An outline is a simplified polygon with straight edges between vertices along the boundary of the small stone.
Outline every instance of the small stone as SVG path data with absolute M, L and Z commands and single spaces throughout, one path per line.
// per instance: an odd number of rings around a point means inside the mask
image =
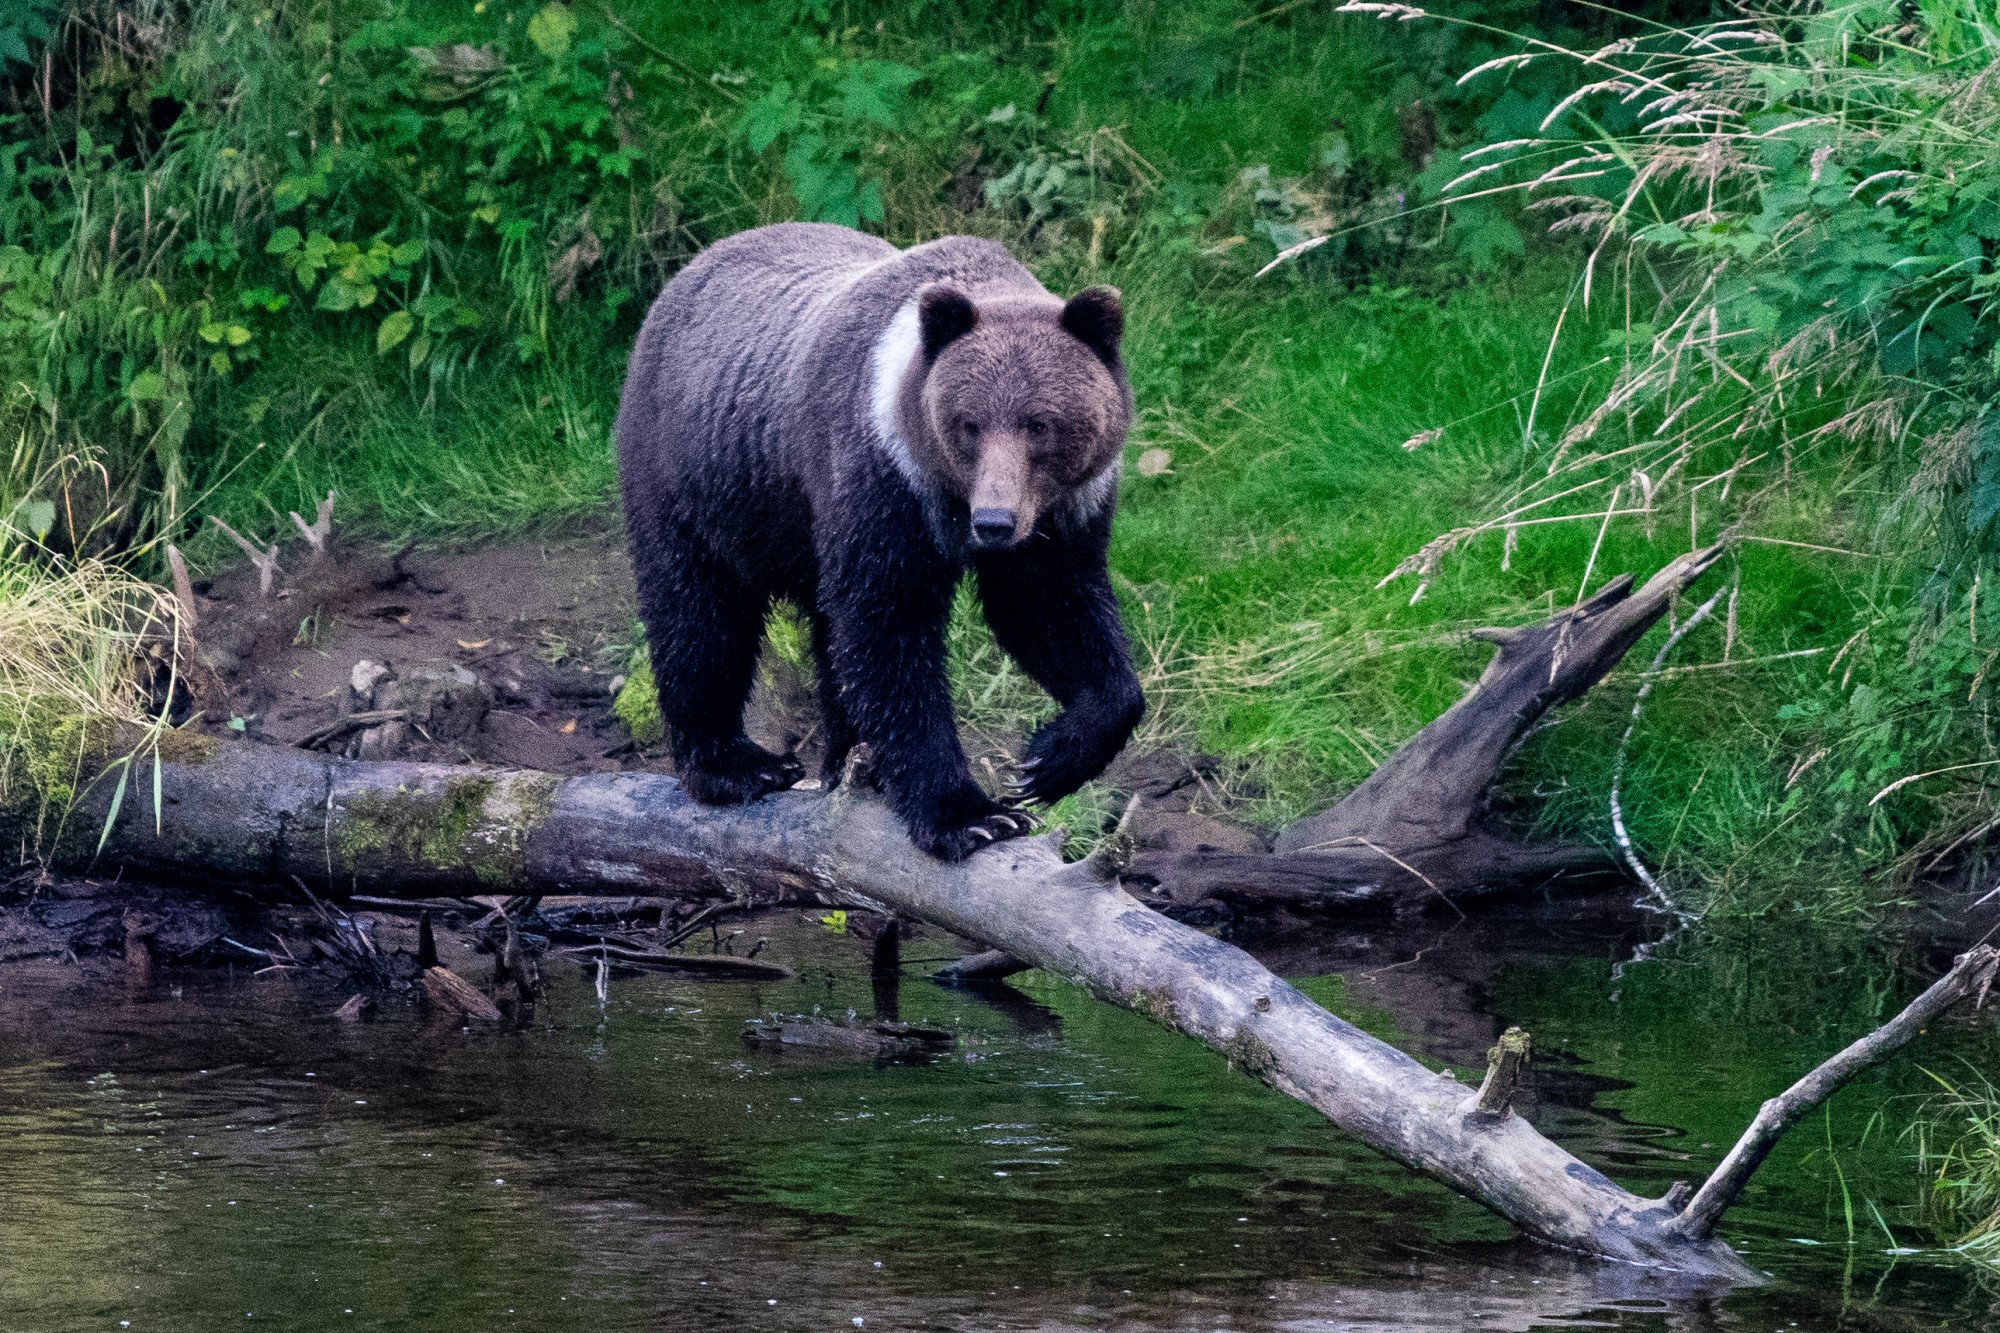
M 1165 475 L 1172 471 L 1172 453 L 1165 448 L 1155 447 L 1143 451 L 1137 461 L 1135 470 L 1139 476 L 1149 478 Z

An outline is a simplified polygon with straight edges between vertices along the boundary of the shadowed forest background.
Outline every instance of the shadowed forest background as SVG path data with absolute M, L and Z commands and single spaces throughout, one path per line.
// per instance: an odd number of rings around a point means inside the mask
M 843 222 L 907 245 L 952 232 L 1002 239 L 1058 293 L 1105 281 L 1123 290 L 1138 421 L 1126 454 L 1111 564 L 1150 708 L 1141 745 L 1209 755 L 1233 811 L 1273 828 L 1329 804 L 1465 691 L 1492 653 L 1469 630 L 1543 621 L 1621 571 L 1644 576 L 1685 550 L 1729 539 L 1708 617 L 1672 649 L 1632 725 L 1647 662 L 1695 607 L 1679 608 L 1600 686 L 1533 735 L 1512 763 L 1501 812 L 1527 839 L 1613 844 L 1613 804 L 1698 960 L 1588 1033 L 1607 1062 L 1646 1005 L 1681 1044 L 1630 1045 L 1661 1120 L 1721 1139 L 1740 1108 L 1676 1103 L 1685 1045 L 1753 1006 L 1798 1043 L 1864 1027 L 1894 1006 L 1874 931 L 1985 893 L 2000 810 L 2000 589 L 2000 328 L 1992 301 L 2000 243 L 2000 15 L 1991 0 L 1725 5 L 1453 0 L 1433 7 L 1295 0 L 683 4 L 652 0 L 8 0 L 0 6 L 0 803 L 57 822 L 85 785 L 137 777 L 172 726 L 159 685 L 185 647 L 168 587 L 170 543 L 205 581 L 243 562 L 215 519 L 267 545 L 334 491 L 344 537 L 438 551 L 619 538 L 610 431 L 630 340 L 658 287 L 706 243 L 785 218 Z M 1844 1111 L 1840 1151 L 1873 1145 L 1873 1189 L 1934 1240 L 2000 1253 L 2000 1100 L 1957 1067 L 1904 1078 L 1893 1113 Z M 960 717 L 1004 733 L 1050 708 L 992 644 L 967 596 L 952 631 Z M 657 723 L 633 625 L 602 641 L 549 648 L 627 679 L 617 714 L 643 742 Z M 1120 802 L 1092 786 L 1049 813 L 1083 851 L 1118 823 Z M 1822 1178 L 1828 1228 L 1865 1232 L 1828 1120 Z M 1743 939 L 1803 939 L 1796 973 L 1741 963 Z M 1763 1036 L 1738 1032 L 1721 1083 L 1749 1098 Z M 118 721 L 148 738 L 106 770 L 100 739 Z M 798 623 L 775 614 L 769 651 L 803 662 Z M 1545 988 L 1583 996 L 1602 979 L 1579 964 Z M 1829 976 L 1849 978 L 1838 1005 L 1799 1000 Z

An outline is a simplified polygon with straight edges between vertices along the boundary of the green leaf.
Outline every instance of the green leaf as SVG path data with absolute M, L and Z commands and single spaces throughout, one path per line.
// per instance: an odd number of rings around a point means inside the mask
M 527 26 L 527 32 L 530 39 L 545 56 L 552 60 L 559 59 L 569 50 L 576 27 L 576 19 L 566 3 L 555 2 L 546 5 L 531 18 Z
M 129 778 L 131 755 L 126 755 L 115 761 L 115 765 L 120 766 L 120 775 L 106 816 L 102 826 L 99 842 L 96 851 L 101 853 L 114 827 L 122 806 Z
M 148 369 L 135 376 L 128 387 L 128 396 L 135 401 L 156 401 L 163 398 L 166 386 L 163 376 L 157 371 Z
M 229 372 L 233 364 L 228 352 L 219 349 L 210 355 L 209 362 L 212 370 L 218 374 L 225 374 Z
M 271 254 L 286 254 L 298 248 L 303 239 L 298 229 L 291 226 L 284 226 L 275 231 L 266 243 L 265 251 Z
M 54 525 L 57 510 L 53 502 L 48 500 L 31 500 L 26 502 L 24 516 L 30 531 L 38 543 L 44 541 Z
M 410 345 L 408 356 L 408 363 L 411 369 L 415 369 L 427 358 L 433 344 L 428 334 L 420 334 Z
M 226 335 L 228 327 L 218 322 L 210 322 L 202 325 L 198 330 L 198 335 L 202 340 L 211 344 L 219 344 Z
M 225 336 L 230 346 L 235 347 L 241 347 L 250 341 L 252 337 L 251 331 L 244 326 L 232 324 L 227 328 Z
M 390 257 L 395 264 L 406 265 L 413 263 L 425 253 L 425 240 L 418 238 L 403 243 L 393 248 Z
M 382 322 L 377 331 L 376 348 L 378 355 L 384 354 L 404 341 L 411 334 L 415 320 L 407 310 L 398 310 L 389 314 Z

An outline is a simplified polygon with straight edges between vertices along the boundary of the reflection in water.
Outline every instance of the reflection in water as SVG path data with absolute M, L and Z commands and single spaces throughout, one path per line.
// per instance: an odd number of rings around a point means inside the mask
M 801 968 L 791 983 L 724 984 L 621 978 L 602 1012 L 584 979 L 566 971 L 528 1032 L 463 1032 L 391 1006 L 381 1022 L 343 1026 L 328 1016 L 345 995 L 303 982 L 164 973 L 150 988 L 58 967 L 0 977 L 0 1329 L 370 1328 L 1252 1330 L 1595 1327 L 1683 1329 L 1982 1326 L 1993 1302 L 1963 1271 L 1924 1257 L 1890 1260 L 1880 1231 L 1847 1232 L 1827 1144 L 1854 1199 L 1876 1199 L 1893 1228 L 1914 1186 L 1894 1144 L 1854 1151 L 1864 1119 L 1888 1095 L 1922 1086 L 1908 1061 L 1852 1094 L 1775 1158 L 1731 1234 L 1777 1282 L 1731 1293 L 1525 1245 L 1482 1211 L 1350 1144 L 1307 1111 L 1230 1073 L 1219 1058 L 1034 973 L 992 994 L 951 992 L 914 979 L 879 997 L 855 942 L 774 921 L 772 952 Z M 1342 1012 L 1431 1061 L 1471 1069 L 1506 1022 L 1530 1027 L 1539 1046 L 1526 1113 L 1586 1158 L 1649 1193 L 1706 1170 L 1764 1096 L 1909 993 L 1892 952 L 1860 945 L 1847 955 L 1709 945 L 1628 973 L 1616 1004 L 1606 1002 L 1623 923 L 1543 918 L 1269 943 L 1264 954 Z M 958 1047 L 925 1067 L 742 1047 L 743 1020 L 772 1013 L 868 1014 L 891 1003 L 910 1021 L 954 1028 Z M 1993 1058 L 1991 1039 L 1967 1029 L 1923 1049 L 1926 1059 Z

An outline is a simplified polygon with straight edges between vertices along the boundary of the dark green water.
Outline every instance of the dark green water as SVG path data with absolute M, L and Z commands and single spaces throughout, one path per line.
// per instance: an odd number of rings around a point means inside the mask
M 909 979 L 900 988 L 902 1016 L 957 1029 L 959 1048 L 925 1067 L 746 1052 L 739 1033 L 752 1015 L 872 1008 L 864 947 L 795 918 L 758 927 L 802 977 L 773 985 L 620 978 L 602 1011 L 581 975 L 564 968 L 530 1030 L 463 1032 L 397 1009 L 357 1027 L 329 1020 L 343 993 L 281 979 L 189 974 L 128 995 L 113 975 L 53 966 L 0 976 L 0 1330 L 419 1329 L 896 1329 L 1333 1330 L 1355 1328 L 1991 1328 L 2000 1324 L 2000 1284 L 1917 1247 L 1914 1169 L 1896 1136 L 1927 1084 L 1919 1068 L 1996 1067 L 1991 1021 L 1943 1030 L 1794 1133 L 1731 1220 L 1730 1236 L 1774 1282 L 1731 1292 L 1689 1288 L 1631 1268 L 1574 1260 L 1519 1241 L 1485 1212 L 1357 1148 L 1307 1111 L 1229 1071 L 1218 1057 L 1034 973 L 1000 1005 Z M 1791 941 L 1683 947 L 1612 980 L 1634 941 L 1627 922 L 1517 918 L 1389 936 L 1349 935 L 1271 947 L 1264 956 L 1339 1010 L 1426 1059 L 1470 1071 L 1500 1025 L 1520 1022 L 1538 1039 L 1529 1117 L 1580 1155 L 1642 1193 L 1706 1170 L 1767 1094 L 1881 1018 L 1945 959 L 1917 947 Z M 944 952 L 919 939 L 910 958 Z

